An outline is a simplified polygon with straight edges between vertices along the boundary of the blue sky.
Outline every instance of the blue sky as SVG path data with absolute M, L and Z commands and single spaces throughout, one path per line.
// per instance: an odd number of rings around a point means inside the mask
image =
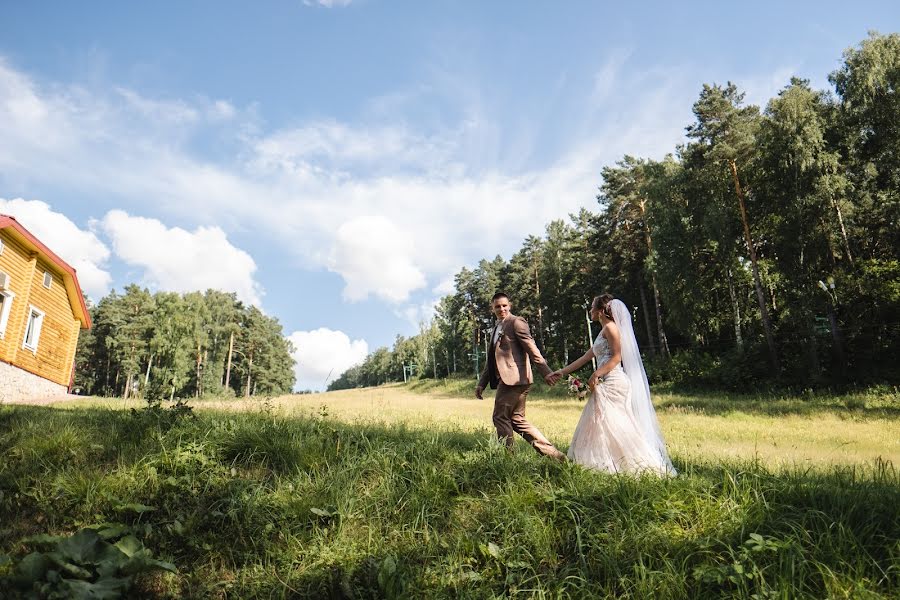
M 12 214 L 77 268 L 84 289 L 94 300 L 133 281 L 157 290 L 226 289 L 277 317 L 298 348 L 298 389 L 321 388 L 329 372 L 336 374 L 397 335 L 413 335 L 460 268 L 499 254 L 509 258 L 528 234 L 540 234 L 547 223 L 584 207 L 594 209 L 600 169 L 627 154 L 659 158 L 680 143 L 702 83 L 735 82 L 753 103 L 764 104 L 795 75 L 828 89 L 827 75 L 839 66 L 842 52 L 872 31 L 900 31 L 900 9 L 895 2 L 641 2 L 429 2 L 360 0 L 288 2 L 0 2 L 0 213 Z

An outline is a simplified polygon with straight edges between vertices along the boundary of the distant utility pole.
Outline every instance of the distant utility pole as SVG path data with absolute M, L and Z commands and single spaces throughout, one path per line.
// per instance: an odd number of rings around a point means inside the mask
M 591 304 L 588 300 L 584 305 L 583 305 L 585 309 L 586 319 L 587 337 L 588 347 L 592 348 L 593 343 L 592 336 L 590 314 L 590 308 Z M 592 362 L 595 372 L 597 368 L 596 356 L 592 354 Z
M 480 374 L 479 366 L 478 347 L 477 332 L 473 337 L 473 352 L 475 372 L 475 377 L 478 378 Z

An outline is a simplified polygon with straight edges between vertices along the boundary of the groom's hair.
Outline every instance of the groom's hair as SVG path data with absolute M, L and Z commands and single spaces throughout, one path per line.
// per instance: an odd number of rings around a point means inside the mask
M 502 292 L 496 292 L 492 297 L 490 302 L 492 306 L 497 299 L 501 298 L 505 298 L 509 301 L 509 297 L 506 293 Z

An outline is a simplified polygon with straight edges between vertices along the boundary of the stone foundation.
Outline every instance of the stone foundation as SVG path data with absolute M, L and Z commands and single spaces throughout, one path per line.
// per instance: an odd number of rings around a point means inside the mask
M 0 361 L 0 403 L 13 402 L 25 400 L 58 397 L 65 397 L 67 393 L 66 387 L 43 378 L 4 362 Z

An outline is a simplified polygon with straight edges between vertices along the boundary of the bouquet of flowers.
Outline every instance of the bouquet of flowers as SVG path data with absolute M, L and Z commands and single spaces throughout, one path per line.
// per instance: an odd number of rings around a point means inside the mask
M 567 381 L 567 387 L 569 394 L 576 398 L 581 399 L 585 398 L 588 394 L 588 390 L 585 382 L 569 374 Z

